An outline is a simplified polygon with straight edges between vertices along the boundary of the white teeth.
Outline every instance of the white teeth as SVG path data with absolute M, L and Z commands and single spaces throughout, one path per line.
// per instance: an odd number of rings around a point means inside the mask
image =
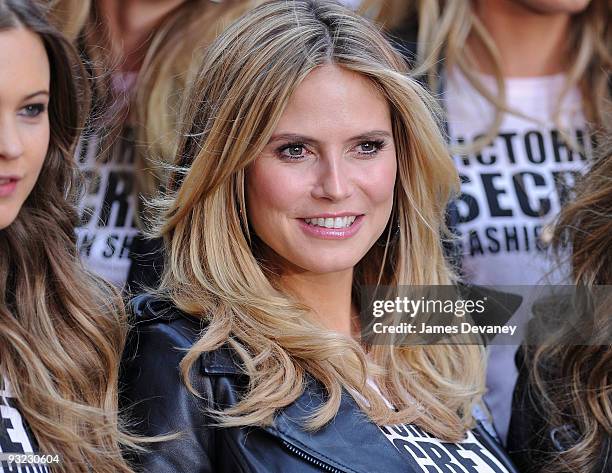
M 319 226 L 329 228 L 346 228 L 352 225 L 356 218 L 356 216 L 344 216 L 346 217 L 326 218 L 310 218 L 304 219 L 306 223 L 315 226 Z
M 10 183 L 10 179 L 8 178 L 0 178 L 0 185 L 2 185 Z

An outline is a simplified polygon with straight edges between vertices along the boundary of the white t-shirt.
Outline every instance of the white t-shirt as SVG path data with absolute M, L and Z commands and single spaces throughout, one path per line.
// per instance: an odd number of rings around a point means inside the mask
M 410 471 L 421 471 L 425 473 L 444 471 L 454 472 L 507 473 L 507 470 L 493 454 L 476 438 L 472 432 L 468 431 L 465 439 L 456 443 L 443 441 L 424 431 L 414 424 L 401 424 L 390 426 L 378 426 L 386 439 L 394 446 L 412 468 Z M 384 397 L 376 384 L 372 379 L 367 379 L 368 383 L 381 397 L 389 408 L 393 410 L 393 405 Z M 363 397 L 357 393 L 360 398 L 365 401 Z
M 135 237 L 139 231 L 136 225 L 137 199 L 135 190 L 133 141 L 130 135 L 131 130 L 127 129 L 114 145 L 107 162 L 100 162 L 98 157 L 99 149 L 99 135 L 92 135 L 81 139 L 77 151 L 79 167 L 84 174 L 87 186 L 87 193 L 79 206 L 82 224 L 76 229 L 79 254 L 86 267 L 120 289 L 125 285 L 131 265 L 130 249 Z
M 584 171 L 587 158 L 591 152 L 591 144 L 582 109 L 581 93 L 577 88 L 570 90 L 564 98 L 559 119 L 563 132 L 584 149 L 583 155 L 566 144 L 554 121 L 555 108 L 566 78 L 563 74 L 545 77 L 510 78 L 505 81 L 507 105 L 527 117 L 506 113 L 494 142 L 478 153 L 454 157 L 462 182 L 462 194 L 458 206 L 461 220 L 458 226 L 462 247 L 462 269 L 467 280 L 475 284 L 490 285 L 522 285 L 563 283 L 568 269 L 558 268 L 546 246 L 545 230 L 554 220 L 564 202 L 572 196 L 570 190 Z M 457 69 L 447 72 L 444 98 L 451 144 L 472 142 L 487 131 L 493 121 L 494 109 Z M 489 346 L 486 401 L 493 415 L 495 427 L 504 443 L 510 419 L 512 394 L 517 375 L 514 357 L 517 346 Z M 494 92 L 495 84 L 491 77 L 483 76 L 481 81 Z
M 468 431 L 465 439 L 457 443 L 449 442 L 443 442 L 414 425 L 410 424 L 403 424 L 399 425 L 379 427 L 385 436 L 401 454 L 405 455 L 415 470 L 417 465 L 423 473 L 443 471 L 450 472 L 506 473 L 508 471 L 490 451 L 475 437 L 473 433 Z
M 566 79 L 564 74 L 544 77 L 506 79 L 507 103 L 511 109 L 519 111 L 528 118 L 506 113 L 497 136 L 491 144 L 478 153 L 453 157 L 462 179 L 462 195 L 458 205 L 461 220 L 458 229 L 461 235 L 462 251 L 462 267 L 467 280 L 476 284 L 507 285 L 558 283 L 562 278 L 561 273 L 551 273 L 555 268 L 554 260 L 546 249 L 547 226 L 553 222 L 563 204 L 571 195 L 571 189 L 585 169 L 586 156 L 570 148 L 563 139 L 564 132 L 590 154 L 590 142 L 582 107 L 581 94 L 577 88 L 572 89 L 564 98 L 559 121 L 563 131 L 559 131 L 553 121 L 556 103 Z M 448 128 L 451 144 L 472 142 L 487 131 L 493 121 L 494 109 L 469 83 L 465 77 L 455 69 L 448 74 L 444 99 L 448 116 Z M 491 77 L 483 76 L 483 83 L 494 91 L 494 82 Z
M 15 398 L 12 392 L 10 384 L 4 376 L 0 375 L 0 453 L 33 453 L 36 443 L 24 420 L 19 412 Z M 23 464 L 19 465 L 12 463 L 9 468 L 8 462 L 0 461 L 0 473 L 48 473 L 48 469 L 46 465 L 40 464 Z
M 119 288 L 125 286 L 131 265 L 130 249 L 135 237 L 139 232 L 136 225 L 137 209 L 137 196 L 135 182 L 135 162 L 133 129 L 126 126 L 115 143 L 110 144 L 111 148 L 104 159 L 100 158 L 100 138 L 96 133 L 82 136 L 76 151 L 78 165 L 85 178 L 87 194 L 79 205 L 81 224 L 76 230 L 79 254 L 86 267 Z M 117 115 L 121 115 L 119 111 L 126 107 L 136 82 L 137 74 L 132 72 L 114 74 L 112 80 L 113 91 L 118 98 L 114 106 L 118 110 Z

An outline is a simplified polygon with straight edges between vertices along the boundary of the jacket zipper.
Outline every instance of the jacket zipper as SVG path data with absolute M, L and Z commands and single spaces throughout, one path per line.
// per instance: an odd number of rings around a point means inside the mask
M 313 464 L 319 468 L 325 471 L 332 473 L 346 473 L 342 471 L 323 462 L 301 450 L 297 448 L 288 442 L 284 440 L 282 440 L 283 445 L 291 452 L 296 455 L 305 460 Z

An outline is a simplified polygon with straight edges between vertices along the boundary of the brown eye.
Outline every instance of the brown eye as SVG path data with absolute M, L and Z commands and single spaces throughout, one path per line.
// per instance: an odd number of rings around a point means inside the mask
M 295 160 L 303 158 L 308 153 L 304 145 L 297 143 L 294 144 L 290 144 L 282 147 L 278 150 L 280 157 L 286 159 L 291 160 Z
M 303 147 L 301 146 L 292 146 L 288 148 L 287 147 L 287 151 L 290 156 L 299 156 L 303 154 Z
M 366 141 L 361 143 L 357 146 L 357 150 L 359 154 L 366 155 L 375 155 L 380 149 L 384 147 L 384 143 L 381 141 Z

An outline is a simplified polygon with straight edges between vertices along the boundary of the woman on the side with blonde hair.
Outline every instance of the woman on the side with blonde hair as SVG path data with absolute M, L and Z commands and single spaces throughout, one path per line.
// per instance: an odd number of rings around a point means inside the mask
M 119 445 L 126 437 L 119 432 L 117 413 L 117 390 L 118 368 L 126 333 L 123 304 L 119 295 L 106 284 L 85 271 L 78 258 L 74 231 L 78 184 L 73 153 L 87 110 L 87 94 L 79 58 L 67 40 L 51 27 L 33 0 L 0 0 L 0 453 L 17 455 L 25 464 L 8 463 L 6 454 L 0 462 L 0 472 L 27 471 L 69 473 L 128 473 L 132 471 L 122 458 Z M 28 454 L 44 454 L 43 463 L 35 466 Z
M 549 251 L 552 224 L 559 211 L 572 197 L 574 187 L 592 153 L 591 135 L 611 133 L 612 10 L 608 0 L 434 0 L 428 1 L 391 0 L 383 2 L 378 16 L 397 44 L 440 100 L 445 110 L 450 145 L 462 183 L 459 199 L 451 206 L 455 230 L 459 237 L 456 254 L 465 280 L 473 284 L 509 286 L 565 283 Z M 515 346 L 492 346 L 490 350 L 487 400 L 501 438 L 505 440 L 510 414 L 511 395 L 516 375 L 513 358 Z M 375 16 L 377 1 L 362 5 Z
M 158 292 L 135 299 L 136 327 L 125 362 L 125 398 L 143 435 L 179 433 L 175 439 L 157 445 L 137 459 L 147 472 L 324 471 L 351 472 L 416 472 L 433 465 L 465 466 L 479 472 L 514 471 L 494 442 L 474 422 L 471 412 L 483 389 L 482 349 L 472 345 L 406 346 L 364 346 L 359 342 L 359 298 L 366 285 L 439 285 L 453 282 L 441 246 L 446 201 L 459 182 L 429 106 L 433 103 L 415 81 L 407 77 L 404 61 L 369 22 L 331 1 L 276 1 L 258 6 L 227 29 L 208 50 L 184 104 L 180 140 L 159 227 L 167 246 L 166 269 Z
M 158 0 L 154 2 L 143 0 L 48 0 L 50 16 L 80 50 L 94 85 L 93 113 L 77 150 L 79 167 L 88 180 L 88 193 L 80 204 L 81 221 L 76 230 L 80 255 L 87 267 L 127 293 L 140 291 L 142 287 L 157 287 L 162 268 L 161 242 L 143 237 L 146 220 L 143 203 L 166 185 L 163 167 L 159 164 L 173 160 L 176 142 L 178 109 L 193 61 L 198 61 L 206 47 L 222 29 L 259 0 Z

